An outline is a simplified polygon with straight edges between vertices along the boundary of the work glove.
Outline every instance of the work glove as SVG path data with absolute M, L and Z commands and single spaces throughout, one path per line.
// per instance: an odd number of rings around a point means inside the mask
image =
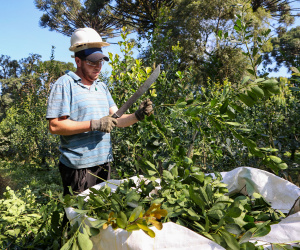
M 98 120 L 91 120 L 91 130 L 94 131 L 99 131 L 107 133 L 110 133 L 113 128 L 114 127 L 118 124 L 117 119 L 110 116 L 105 116 Z
M 139 108 L 135 113 L 136 118 L 140 121 L 144 119 L 145 115 L 149 116 L 152 112 L 153 110 L 152 103 L 150 99 L 148 99 L 144 100 L 140 105 Z

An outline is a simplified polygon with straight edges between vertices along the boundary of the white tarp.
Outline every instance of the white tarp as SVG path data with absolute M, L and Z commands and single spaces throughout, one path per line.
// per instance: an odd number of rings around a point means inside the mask
M 260 193 L 271 204 L 273 208 L 278 209 L 285 213 L 289 213 L 292 207 L 291 215 L 284 219 L 278 224 L 271 226 L 271 231 L 268 235 L 258 238 L 254 238 L 252 242 L 257 242 L 258 245 L 263 245 L 265 249 L 274 249 L 271 243 L 288 243 L 300 241 L 300 199 L 300 188 L 293 184 L 266 171 L 248 167 L 240 167 L 228 172 L 222 173 L 224 183 L 228 184 L 228 189 L 230 193 L 238 192 L 250 194 L 254 192 Z M 93 249 L 102 250 L 139 250 L 156 249 L 181 250 L 204 249 L 209 250 L 224 249 L 224 248 L 202 236 L 182 226 L 170 222 L 163 224 L 163 230 L 157 230 L 154 226 L 151 230 L 155 231 L 156 237 L 152 238 L 147 235 L 141 230 L 130 232 L 121 229 L 113 230 L 110 226 L 105 230 L 101 230 L 99 235 L 92 237 L 94 245 Z M 80 220 L 77 213 L 75 213 L 71 207 L 66 209 L 68 219 L 72 221 Z M 108 184 L 114 191 L 123 180 L 109 180 L 116 185 Z M 98 189 L 106 183 L 101 183 L 93 187 Z M 88 195 L 89 190 L 85 190 L 81 195 Z M 133 177 L 134 181 L 138 181 L 138 177 Z

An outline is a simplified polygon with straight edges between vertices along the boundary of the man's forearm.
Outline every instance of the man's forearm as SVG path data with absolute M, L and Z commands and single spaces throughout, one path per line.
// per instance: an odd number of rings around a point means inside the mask
M 86 132 L 91 131 L 90 125 L 90 121 L 83 121 L 77 122 L 79 121 L 73 121 L 69 119 L 63 118 L 54 118 L 49 120 L 49 129 L 52 134 L 65 135 L 72 135 Z
M 135 115 L 134 113 L 132 114 L 123 114 L 120 118 L 116 119 L 118 120 L 118 124 L 117 127 L 127 127 L 137 122 L 138 122 L 138 120 Z

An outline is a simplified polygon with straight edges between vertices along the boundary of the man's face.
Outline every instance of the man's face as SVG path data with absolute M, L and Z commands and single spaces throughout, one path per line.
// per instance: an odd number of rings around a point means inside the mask
M 92 63 L 86 60 L 81 60 L 81 70 L 84 78 L 88 81 L 92 83 L 93 81 L 97 80 L 101 71 L 102 65 L 103 64 L 99 62 L 93 63 Z

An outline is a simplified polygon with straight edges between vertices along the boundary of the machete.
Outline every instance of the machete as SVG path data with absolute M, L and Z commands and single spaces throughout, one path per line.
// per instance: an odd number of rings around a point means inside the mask
M 155 81 L 158 77 L 160 73 L 160 66 L 159 64 L 149 77 L 144 83 L 122 106 L 117 112 L 112 115 L 113 118 L 118 118 L 122 116 L 131 106 L 134 103 L 146 92 Z

